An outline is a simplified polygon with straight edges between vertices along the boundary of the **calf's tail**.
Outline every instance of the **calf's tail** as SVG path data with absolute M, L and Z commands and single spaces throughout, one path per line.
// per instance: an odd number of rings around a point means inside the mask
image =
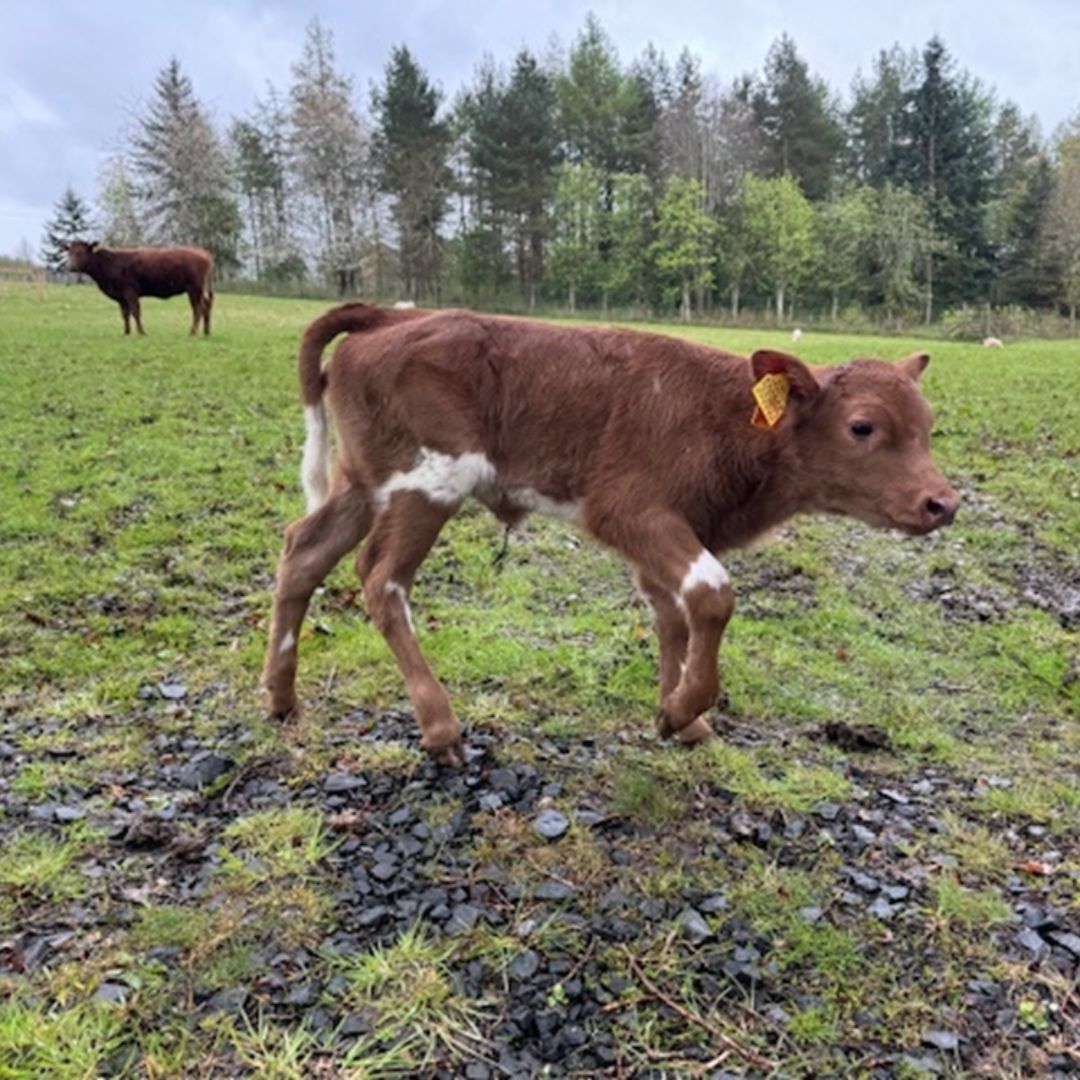
M 309 514 L 324 504 L 329 494 L 329 429 L 323 397 L 326 381 L 322 368 L 322 354 L 329 342 L 339 334 L 365 331 L 393 320 L 391 315 L 381 309 L 361 303 L 349 303 L 332 309 L 309 325 L 303 336 L 298 357 L 298 369 L 302 399 L 305 407 L 306 434 L 301 469 L 301 477 Z

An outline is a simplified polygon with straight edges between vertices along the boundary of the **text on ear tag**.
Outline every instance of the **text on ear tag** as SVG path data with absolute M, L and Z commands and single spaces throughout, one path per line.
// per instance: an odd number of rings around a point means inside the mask
M 787 376 L 781 373 L 771 373 L 765 375 L 754 384 L 752 391 L 757 407 L 752 417 L 752 423 L 756 427 L 768 430 L 773 428 L 783 416 L 789 396 L 790 386 Z

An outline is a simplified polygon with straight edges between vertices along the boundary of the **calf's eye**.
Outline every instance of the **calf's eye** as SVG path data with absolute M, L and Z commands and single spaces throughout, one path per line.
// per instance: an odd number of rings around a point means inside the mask
M 850 430 L 853 436 L 862 439 L 869 437 L 874 431 L 873 424 L 867 421 L 855 421 L 850 426 Z

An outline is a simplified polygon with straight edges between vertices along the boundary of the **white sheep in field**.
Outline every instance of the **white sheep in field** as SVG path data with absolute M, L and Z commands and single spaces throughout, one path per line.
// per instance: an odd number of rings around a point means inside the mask
M 988 348 L 1004 348 L 1004 343 L 1000 338 L 989 336 L 983 339 L 982 346 Z
M 392 305 L 395 310 L 410 310 L 416 307 L 415 302 L 407 300 L 399 300 Z
M 792 342 L 796 343 L 801 340 L 803 335 L 803 331 L 798 326 L 792 330 L 791 334 L 791 338 Z

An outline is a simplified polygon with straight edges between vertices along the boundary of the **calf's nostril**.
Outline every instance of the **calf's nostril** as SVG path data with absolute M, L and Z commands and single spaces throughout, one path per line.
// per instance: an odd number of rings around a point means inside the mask
M 933 517 L 942 517 L 946 512 L 946 508 L 944 504 L 933 498 L 928 498 L 925 504 L 926 509 Z

